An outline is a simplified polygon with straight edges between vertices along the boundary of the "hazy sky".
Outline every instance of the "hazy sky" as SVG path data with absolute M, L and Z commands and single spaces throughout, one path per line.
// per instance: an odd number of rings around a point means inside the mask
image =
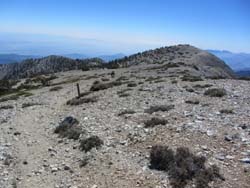
M 140 50 L 182 43 L 187 43 L 203 49 L 221 49 L 230 50 L 236 52 L 250 52 L 250 0 L 66 0 L 0 0 L 0 53 L 14 53 L 44 55 L 53 54 L 75 53 L 92 54 L 133 53 Z

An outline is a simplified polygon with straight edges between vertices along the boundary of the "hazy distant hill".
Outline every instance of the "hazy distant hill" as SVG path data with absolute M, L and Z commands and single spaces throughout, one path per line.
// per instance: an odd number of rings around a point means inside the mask
M 237 72 L 239 71 L 250 70 L 250 54 L 244 53 L 233 53 L 229 51 L 210 50 L 206 50 L 209 52 L 215 55 L 220 58 L 228 64 L 233 70 Z
M 10 54 L 0 54 L 0 64 L 4 64 L 18 62 L 22 61 L 26 59 L 33 58 L 38 58 L 41 56 L 26 55 Z

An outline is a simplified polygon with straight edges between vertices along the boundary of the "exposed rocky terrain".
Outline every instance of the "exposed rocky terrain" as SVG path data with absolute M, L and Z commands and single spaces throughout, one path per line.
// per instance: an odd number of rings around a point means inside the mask
M 72 71 L 56 73 L 54 79 L 39 87 L 24 89 L 10 95 L 0 96 L 0 185 L 4 188 L 18 187 L 23 188 L 102 188 L 119 187 L 165 188 L 172 187 L 172 174 L 159 168 L 152 168 L 152 157 L 151 152 L 155 145 L 167 146 L 174 151 L 178 148 L 183 147 L 189 148 L 193 155 L 206 158 L 205 164 L 207 168 L 216 165 L 222 178 L 211 178 L 207 187 L 219 188 L 248 188 L 250 183 L 250 81 L 231 79 L 233 75 L 230 69 L 224 69 L 220 70 L 227 79 L 208 79 L 193 66 L 182 66 L 165 65 L 141 63 L 127 68 L 121 68 L 113 70 Z M 186 184 L 187 188 L 196 186 L 197 175 Z M 79 83 L 81 91 L 80 97 L 77 97 L 76 83 Z M 31 83 L 25 79 L 20 83 Z M 190 162 L 192 168 L 197 167 Z

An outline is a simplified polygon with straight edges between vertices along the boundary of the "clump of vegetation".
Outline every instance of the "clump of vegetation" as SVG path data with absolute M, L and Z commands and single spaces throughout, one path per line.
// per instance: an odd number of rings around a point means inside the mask
M 152 147 L 150 154 L 150 168 L 153 169 L 164 171 L 168 173 L 170 179 L 170 183 L 173 188 L 183 188 L 187 185 L 189 181 L 194 181 L 197 188 L 208 188 L 211 181 L 218 179 L 225 180 L 223 176 L 220 173 L 218 167 L 214 165 L 208 168 L 205 166 L 206 158 L 202 156 L 197 156 L 191 153 L 188 148 L 182 147 L 177 148 L 176 152 L 166 146 L 157 145 Z
M 68 117 L 67 117 L 60 123 L 58 127 L 57 126 L 54 132 L 55 133 L 60 135 L 60 137 L 71 139 L 77 140 L 84 131 L 82 129 L 79 125 L 79 121 L 76 119 L 70 116 Z
M 117 92 L 118 95 L 125 93 L 128 91 L 132 91 L 134 89 L 128 88 L 118 91 Z
M 234 113 L 233 109 L 223 109 L 219 111 L 221 112 L 219 113 L 229 114 L 233 114 Z
M 197 84 L 192 87 L 197 88 L 207 88 L 213 86 L 212 84 L 205 84 L 203 85 Z
M 95 96 L 91 97 L 87 97 L 83 98 L 76 97 L 66 102 L 68 103 L 65 104 L 73 106 L 80 105 L 86 103 L 94 103 L 98 101 L 98 98 Z
M 110 79 L 106 78 L 102 78 L 100 79 L 104 82 L 110 81 Z
M 155 117 L 151 118 L 151 119 L 144 122 L 145 128 L 154 127 L 158 125 L 165 125 L 169 122 L 167 120 L 160 118 Z
M 103 144 L 103 141 L 97 136 L 92 136 L 88 138 L 80 141 L 80 149 L 83 151 L 87 152 L 91 150 L 93 148 L 99 149 Z
M 124 76 L 120 76 L 120 77 L 115 80 L 118 81 L 126 81 L 130 79 Z
M 198 81 L 203 81 L 203 79 L 199 76 L 189 75 L 185 75 L 181 78 L 183 82 L 184 81 L 195 82 Z
M 226 95 L 226 90 L 222 88 L 212 88 L 207 90 L 206 90 L 204 94 L 204 95 L 212 97 L 222 97 Z
M 136 83 L 132 82 L 130 83 L 129 84 L 128 82 L 127 87 L 136 87 L 138 85 Z
M 4 106 L 0 106 L 0 110 L 3 110 L 11 109 L 15 108 L 11 105 L 6 105 Z
M 115 81 L 106 83 L 103 83 L 99 81 L 95 81 L 92 86 L 91 85 L 90 91 L 98 91 L 103 90 L 114 87 L 115 86 L 119 86 L 123 84 L 123 83 L 119 81 Z
M 28 103 L 24 103 L 22 104 L 22 108 L 25 108 L 38 105 L 42 105 L 39 103 L 34 103 L 30 102 Z
M 117 115 L 120 116 L 128 114 L 132 114 L 137 113 L 133 110 L 127 109 L 122 111 Z
M 154 105 L 156 106 L 151 106 L 150 108 L 145 110 L 144 112 L 147 113 L 152 114 L 152 113 L 161 111 L 164 112 L 169 111 L 173 109 L 174 109 L 174 105 Z
M 123 98 L 124 97 L 129 97 L 131 95 L 128 93 L 123 93 L 119 94 L 119 97 Z
M 49 89 L 51 90 L 48 91 L 58 91 L 64 88 L 60 86 L 56 86 Z
M 16 89 L 11 88 L 19 81 L 15 80 L 0 80 L 0 96 L 11 94 L 11 93 L 16 92 Z
M 24 91 L 19 91 L 17 92 L 16 92 L 11 95 L 1 98 L 0 97 L 0 102 L 3 102 L 11 100 L 15 100 L 19 99 L 19 97 L 23 96 L 24 97 L 28 97 L 33 95 L 34 94 Z
M 190 100 L 186 100 L 185 103 L 190 104 L 198 105 L 200 102 L 198 99 L 188 99 Z

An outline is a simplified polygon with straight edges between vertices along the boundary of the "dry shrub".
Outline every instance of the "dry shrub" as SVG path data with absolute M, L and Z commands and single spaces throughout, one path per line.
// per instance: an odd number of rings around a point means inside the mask
M 187 185 L 189 181 L 194 181 L 197 188 L 208 188 L 210 182 L 218 178 L 219 179 L 224 180 L 224 177 L 220 174 L 218 166 L 212 166 L 208 168 L 205 167 L 206 158 L 202 156 L 197 156 L 191 153 L 188 148 L 182 147 L 177 148 L 176 152 L 166 146 L 157 145 L 152 147 L 150 154 L 150 168 L 153 169 L 164 171 L 168 173 L 170 179 L 170 183 L 173 188 L 183 188 Z
M 161 111 L 164 112 L 169 111 L 173 109 L 174 109 L 174 105 L 155 105 L 157 106 L 152 106 L 148 109 L 147 109 L 143 112 L 151 114 L 155 112 Z
M 11 105 L 3 105 L 5 106 L 0 106 L 0 110 L 3 110 L 11 109 L 15 108 Z
M 203 79 L 199 76 L 189 75 L 185 75 L 182 77 L 182 81 L 196 82 L 197 81 L 203 81 Z
M 128 114 L 132 114 L 137 113 L 133 110 L 127 109 L 122 111 L 117 115 L 120 116 Z
M 165 125 L 169 122 L 167 120 L 160 118 L 155 117 L 151 118 L 151 119 L 144 122 L 145 128 L 154 127 L 158 125 Z
M 90 91 L 98 91 L 103 90 L 114 87 L 115 86 L 119 86 L 123 84 L 123 83 L 119 81 L 115 81 L 106 83 L 98 82 L 100 81 L 95 81 L 92 86 L 91 85 Z
M 68 103 L 65 104 L 73 106 L 80 105 L 86 103 L 94 103 L 98 101 L 98 98 L 95 96 L 91 97 L 89 97 L 81 98 L 77 97 L 72 99 L 66 102 Z
M 222 97 L 226 95 L 226 90 L 222 88 L 213 88 L 206 90 L 204 93 L 204 95 L 212 97 Z
M 92 136 L 86 139 L 82 140 L 81 139 L 80 145 L 80 149 L 83 151 L 87 152 L 91 150 L 93 148 L 99 149 L 103 144 L 103 141 L 97 136 Z
M 67 117 L 60 123 L 58 127 L 57 126 L 54 132 L 55 133 L 60 135 L 60 137 L 65 137 L 69 139 L 73 139 L 75 140 L 79 139 L 80 135 L 84 132 L 80 126 L 78 125 L 79 123 L 80 122 L 76 119 L 70 116 L 68 117 Z
M 60 86 L 56 86 L 49 89 L 51 90 L 48 91 L 58 91 L 64 88 Z

